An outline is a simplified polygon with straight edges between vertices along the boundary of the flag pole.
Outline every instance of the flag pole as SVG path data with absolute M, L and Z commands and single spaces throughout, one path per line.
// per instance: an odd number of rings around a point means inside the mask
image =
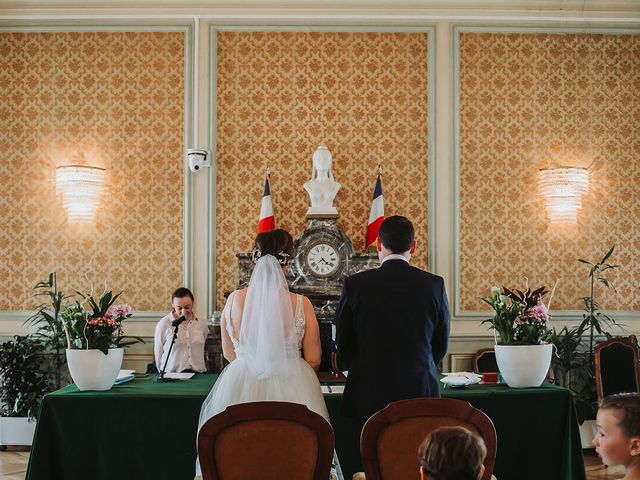
M 377 173 L 377 178 L 375 184 L 374 191 L 365 238 L 365 251 L 372 245 L 375 243 L 380 225 L 384 219 L 384 207 L 381 181 L 382 169 L 382 165 L 378 164 L 376 169 Z
M 261 204 L 258 226 L 258 233 L 269 231 L 275 229 L 275 218 L 271 199 L 270 188 L 270 166 L 268 162 L 266 163 L 264 189 Z

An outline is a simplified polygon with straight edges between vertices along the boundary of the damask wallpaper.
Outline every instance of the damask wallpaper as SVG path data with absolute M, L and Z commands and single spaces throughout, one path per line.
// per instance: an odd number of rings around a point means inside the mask
M 577 259 L 598 260 L 615 244 L 614 262 L 621 266 L 611 277 L 618 293 L 600 291 L 602 307 L 617 310 L 640 310 L 640 103 L 640 35 L 590 34 L 486 33 L 460 32 L 460 307 L 464 312 L 484 309 L 479 296 L 488 294 L 492 285 L 523 286 L 527 275 L 530 286 L 560 282 L 551 309 L 582 309 L 580 297 L 588 295 L 588 268 Z M 589 167 L 590 189 L 583 201 L 576 225 L 551 225 L 536 187 L 538 169 L 555 166 Z
M 32 297 L 34 283 L 46 279 L 50 271 L 57 270 L 59 287 L 66 292 L 88 291 L 91 280 L 98 294 L 104 288 L 126 291 L 122 298 L 138 311 L 166 309 L 172 289 L 182 284 L 183 246 L 183 186 L 184 34 L 180 32 L 65 32 L 29 33 L 0 33 L 0 205 L 4 225 L 0 232 L 0 310 L 29 310 L 41 300 Z M 54 184 L 56 166 L 70 163 L 84 163 L 107 168 L 107 186 L 93 225 L 79 227 L 69 226 Z
M 326 143 L 334 157 L 333 174 L 342 187 L 334 201 L 340 215 L 338 224 L 352 241 L 357 251 L 362 251 L 378 163 L 385 168 L 382 181 L 386 215 L 404 214 L 415 222 L 418 246 L 414 262 L 423 269 L 427 264 L 427 160 L 428 50 L 427 33 L 243 32 L 219 32 L 217 38 L 217 228 L 216 247 L 217 309 L 224 304 L 223 292 L 236 288 L 238 280 L 236 253 L 250 250 L 256 232 L 266 165 L 271 167 L 271 193 L 277 227 L 287 229 L 296 238 L 306 226 L 305 214 L 310 203 L 302 184 L 312 176 L 311 156 L 319 144 Z

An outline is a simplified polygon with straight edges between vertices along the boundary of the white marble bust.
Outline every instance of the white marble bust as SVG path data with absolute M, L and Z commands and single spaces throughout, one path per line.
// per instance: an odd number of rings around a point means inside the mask
M 308 194 L 311 202 L 311 207 L 307 210 L 307 215 L 329 215 L 333 216 L 338 214 L 337 210 L 333 205 L 333 201 L 341 185 L 335 181 L 332 172 L 332 156 L 326 145 L 320 145 L 314 153 L 312 157 L 313 168 L 311 180 L 305 182 L 304 187 Z

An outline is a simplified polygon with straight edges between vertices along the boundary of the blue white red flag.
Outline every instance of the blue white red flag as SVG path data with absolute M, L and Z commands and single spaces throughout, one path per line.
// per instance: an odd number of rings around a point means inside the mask
M 265 180 L 264 191 L 261 205 L 258 229 L 258 233 L 274 230 L 275 228 L 275 219 L 270 195 L 269 176 L 268 173 Z
M 377 238 L 380 225 L 384 219 L 384 206 L 380 174 L 378 176 L 375 186 L 366 235 L 365 246 L 365 250 L 371 245 L 375 244 Z

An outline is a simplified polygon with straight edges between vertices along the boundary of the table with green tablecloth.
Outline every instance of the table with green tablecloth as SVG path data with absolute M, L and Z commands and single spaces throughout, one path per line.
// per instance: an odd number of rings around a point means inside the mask
M 75 386 L 69 386 L 46 396 L 41 407 L 26 480 L 125 479 L 148 479 L 189 480 L 193 478 L 196 451 L 195 440 L 200 406 L 218 376 L 213 374 L 203 374 L 186 381 L 157 384 L 154 376 L 139 378 L 104 392 L 79 392 Z M 465 400 L 483 411 L 492 419 L 498 433 L 498 448 L 495 475 L 500 480 L 585 480 L 585 473 L 573 399 L 568 390 L 548 384 L 540 388 L 514 389 L 499 385 L 476 385 L 462 390 L 443 389 L 442 396 Z M 336 449 L 346 479 L 359 467 L 359 455 L 351 439 L 355 434 L 353 423 L 340 413 L 341 394 L 326 394 L 325 398 L 336 437 Z

